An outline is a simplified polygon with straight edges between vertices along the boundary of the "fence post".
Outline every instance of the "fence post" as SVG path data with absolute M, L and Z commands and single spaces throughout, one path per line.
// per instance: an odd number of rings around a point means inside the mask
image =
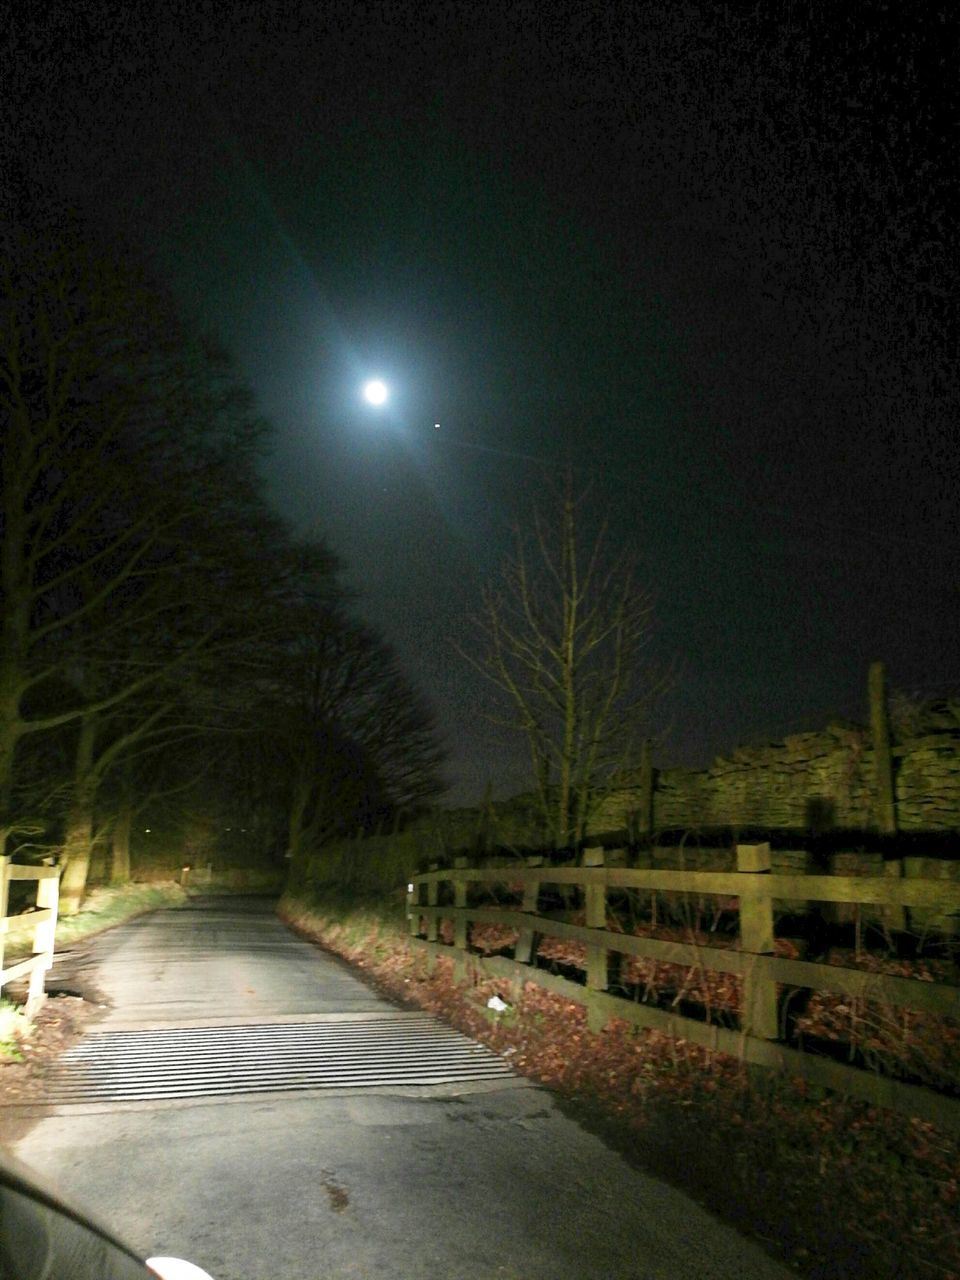
M 59 875 L 38 880 L 37 892 L 37 909 L 49 909 L 52 913 L 51 919 L 40 923 L 35 927 L 33 949 L 33 954 L 48 953 L 52 957 L 54 952 L 59 903 Z M 55 861 L 51 858 L 44 861 L 45 866 L 55 866 Z
M 753 893 L 750 879 L 753 875 L 771 872 L 771 859 L 769 843 L 754 845 L 737 845 L 737 871 L 745 876 L 739 895 L 740 936 L 741 951 L 745 957 L 769 955 L 774 952 L 773 921 L 773 903 L 770 896 Z M 743 979 L 743 997 L 742 1028 L 748 1035 L 771 1040 L 777 1039 L 779 1033 L 776 980 L 763 969 L 762 962 L 752 963 L 746 958 Z
M 438 934 L 438 921 L 436 915 L 431 915 L 427 920 L 426 939 L 431 942 L 436 942 Z M 438 897 L 439 883 L 435 880 L 428 883 L 427 888 L 427 906 L 436 907 L 438 903 Z M 433 862 L 428 865 L 431 872 L 437 871 L 439 866 L 438 862 Z
M 415 937 L 419 935 L 420 921 L 419 909 L 420 901 L 420 883 L 415 881 L 408 881 L 407 906 L 408 930 L 410 935 Z
M 514 950 L 514 960 L 519 963 L 530 964 L 533 958 L 533 949 L 534 929 L 523 927 L 520 931 Z M 525 881 L 521 910 L 525 913 L 536 915 L 539 901 L 540 882 L 539 878 Z M 525 859 L 527 868 L 541 867 L 544 859 L 540 856 L 532 856 Z
M 886 700 L 885 671 L 882 661 L 870 664 L 868 682 L 871 732 L 874 755 L 874 819 L 880 833 L 893 833 L 897 830 L 888 709 Z
M 467 920 L 465 912 L 467 905 L 467 882 L 457 879 L 454 883 L 454 906 L 457 912 L 454 918 L 454 981 L 463 981 L 467 975 L 466 953 L 467 949 Z M 469 861 L 464 855 L 454 859 L 454 868 L 458 870 L 467 869 Z
M 59 875 L 38 880 L 36 901 L 38 909 L 47 909 L 51 911 L 51 918 L 36 925 L 34 931 L 33 956 L 42 955 L 44 960 L 36 965 L 31 974 L 25 1010 L 28 1017 L 32 1017 L 46 1000 L 45 976 L 53 964 L 59 897 Z M 46 859 L 44 865 L 53 867 L 53 859 Z
M 886 927 L 892 931 L 903 932 L 907 930 L 907 909 L 902 905 L 892 904 L 883 908 L 883 917 Z M 891 878 L 902 878 L 904 874 L 904 862 L 902 858 L 885 861 L 883 865 L 883 876 Z
M 464 914 L 467 904 L 467 885 L 465 881 L 457 880 L 454 884 L 454 905 L 459 914 L 454 919 L 454 946 L 458 949 L 465 951 L 467 947 L 467 920 Z M 454 860 L 454 869 L 466 869 L 470 861 L 465 857 L 459 857 Z
M 587 944 L 586 986 L 592 990 L 605 990 L 608 985 L 608 951 L 604 945 Z M 606 928 L 606 885 L 585 881 L 585 923 L 588 928 Z M 604 866 L 604 851 L 602 847 L 586 848 L 583 854 L 583 868 L 598 868 Z
M 645 739 L 642 743 L 639 771 L 639 809 L 637 819 L 638 834 L 648 838 L 653 834 L 653 806 L 654 802 L 652 756 L 651 743 L 649 739 Z
M 8 869 L 12 860 L 11 855 L 1 855 L 0 860 L 0 974 L 4 970 L 4 955 L 6 932 L 6 923 L 9 901 L 9 878 Z M 2 983 L 0 983 L 0 991 L 2 991 Z

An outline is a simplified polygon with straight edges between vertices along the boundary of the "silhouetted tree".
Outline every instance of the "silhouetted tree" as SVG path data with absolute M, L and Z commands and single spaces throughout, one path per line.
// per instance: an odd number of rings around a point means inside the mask
M 130 824 L 138 809 L 199 780 L 189 802 L 198 814 L 248 805 L 241 794 L 255 761 L 260 795 L 281 807 L 291 846 L 305 847 L 336 831 L 369 828 L 385 815 L 416 805 L 439 790 L 438 750 L 430 716 L 381 640 L 347 616 L 337 560 L 321 543 L 296 543 L 263 502 L 257 468 L 265 428 L 225 357 L 184 328 L 171 304 L 132 270 L 89 249 L 72 227 L 52 236 L 8 235 L 0 294 L 0 584 L 4 609 L 0 638 L 0 821 L 4 849 L 57 836 L 64 863 L 60 902 L 67 913 L 81 904 L 96 834 L 114 832 L 114 877 L 128 874 Z M 213 780 L 195 767 L 199 743 L 217 742 L 216 758 L 233 763 Z M 265 836 L 276 816 L 258 823 Z
M 3 629 L 0 638 L 0 821 L 5 839 L 18 820 L 13 808 L 19 748 L 31 736 L 69 731 L 74 746 L 69 795 L 63 814 L 63 908 L 69 912 L 79 904 L 87 877 L 96 796 L 106 774 L 128 751 L 182 732 L 184 721 L 195 724 L 211 706 L 221 719 L 223 699 L 210 696 L 266 626 L 282 583 L 272 578 L 286 534 L 261 502 L 256 467 L 264 427 L 224 357 L 186 331 L 168 302 L 130 270 L 89 250 L 71 227 L 57 240 L 9 236 L 0 291 L 0 436 Z M 333 558 L 318 556 L 313 567 L 329 582 Z
M 373 829 L 377 824 L 402 812 L 413 812 L 444 789 L 439 770 L 442 758 L 431 711 L 404 676 L 391 650 L 373 631 L 338 611 L 308 606 L 293 615 L 294 629 L 277 660 L 263 707 L 262 740 L 286 779 L 289 851 L 295 857 L 336 834 Z
M 483 586 L 481 610 L 473 620 L 480 640 L 477 651 L 458 650 L 498 690 L 501 710 L 490 718 L 525 737 L 529 752 L 532 776 L 546 839 L 560 848 L 574 848 L 581 840 L 593 805 L 612 775 L 632 767 L 648 729 L 652 705 L 666 680 L 652 662 L 653 609 L 650 594 L 637 583 L 634 557 L 629 549 L 610 549 L 603 520 L 594 533 L 586 533 L 580 520 L 589 492 L 576 493 L 569 470 L 559 485 L 549 482 L 549 505 L 534 504 L 528 522 L 515 527 L 514 551 L 497 579 Z

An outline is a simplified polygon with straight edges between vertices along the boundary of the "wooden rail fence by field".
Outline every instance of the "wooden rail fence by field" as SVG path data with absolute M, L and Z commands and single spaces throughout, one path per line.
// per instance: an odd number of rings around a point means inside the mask
M 58 912 L 60 867 L 52 865 L 15 865 L 9 856 L 0 856 L 0 994 L 6 983 L 29 974 L 30 980 L 25 1010 L 28 1017 L 33 1015 L 45 999 L 44 985 L 46 973 L 52 965 Z M 36 908 L 8 917 L 10 882 L 37 880 Z M 32 955 L 4 969 L 4 953 L 7 936 L 11 933 L 33 930 Z
M 772 875 L 769 844 L 738 845 L 736 872 L 661 870 L 603 865 L 603 850 L 585 850 L 582 866 L 548 866 L 539 858 L 497 867 L 471 867 L 461 857 L 452 868 L 435 869 L 411 877 L 406 897 L 410 941 L 434 957 L 453 955 L 457 973 L 472 972 L 519 986 L 529 981 L 586 1006 L 590 1028 L 600 1030 L 611 1018 L 663 1032 L 736 1057 L 749 1064 L 773 1069 L 960 1132 L 960 1099 L 796 1048 L 782 1042 L 778 984 L 882 1002 L 902 1009 L 960 1019 L 960 987 L 774 955 L 774 903 L 797 900 L 882 906 L 887 909 L 930 908 L 948 914 L 960 912 L 960 883 L 881 876 Z M 739 1030 L 637 1002 L 608 991 L 612 953 L 736 975 L 744 984 Z M 738 902 L 739 950 L 616 932 L 607 927 L 607 893 L 616 889 L 711 896 Z M 535 966 L 538 935 L 584 943 L 586 950 L 585 985 Z M 573 886 L 581 890 L 587 923 L 581 925 L 536 913 L 543 886 Z M 467 950 L 470 923 L 498 925 L 517 932 L 513 958 L 478 955 Z M 509 885 L 522 888 L 522 909 L 469 904 L 469 885 Z M 437 941 L 440 920 L 453 921 L 453 946 Z M 451 901 L 440 903 L 441 885 L 452 886 Z

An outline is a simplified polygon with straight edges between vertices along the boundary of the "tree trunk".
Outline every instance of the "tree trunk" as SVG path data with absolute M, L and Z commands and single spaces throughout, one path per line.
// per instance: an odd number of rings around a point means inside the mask
M 288 833 L 288 850 L 291 860 L 295 863 L 301 858 L 304 852 L 305 819 L 311 792 L 311 784 L 308 779 L 302 777 L 295 779 L 289 812 Z
M 22 588 L 22 575 L 18 557 L 22 558 L 22 537 L 18 542 L 16 514 L 8 507 L 3 512 L 4 529 L 0 554 L 0 590 L 4 603 L 0 625 L 0 836 L 0 857 L 7 852 L 7 836 L 15 824 L 11 806 L 15 776 L 15 759 L 23 728 L 21 716 L 21 701 L 25 680 L 23 665 L 28 623 L 27 597 Z M 6 489 L 8 479 L 4 468 L 3 484 Z
M 0 857 L 8 852 L 7 843 L 13 824 L 11 797 L 14 774 L 14 760 L 16 745 L 16 734 L 9 732 L 7 724 L 0 724 Z
M 61 915 L 73 915 L 80 909 L 85 893 L 92 851 L 93 819 L 92 797 L 86 800 L 77 796 L 71 805 L 67 821 L 63 846 L 64 870 L 61 877 L 59 910 Z
M 94 818 L 94 804 L 98 783 L 92 766 L 96 735 L 96 717 L 86 715 L 82 721 L 76 755 L 74 793 L 68 810 L 62 854 L 64 866 L 60 884 L 60 915 L 72 915 L 78 911 L 84 898 L 92 851 Z
M 577 636 L 581 600 L 578 563 L 575 513 L 571 477 L 567 476 L 565 484 L 561 581 L 563 596 L 563 632 L 561 642 L 561 676 L 564 720 L 559 772 L 558 819 L 558 838 L 561 849 L 569 849 L 576 844 L 574 804 L 575 776 L 580 754 L 580 693 L 577 680 L 578 649 Z
M 128 883 L 130 879 L 130 840 L 133 817 L 132 803 L 129 794 L 124 792 L 121 798 L 112 831 L 111 854 L 111 884 L 118 885 Z

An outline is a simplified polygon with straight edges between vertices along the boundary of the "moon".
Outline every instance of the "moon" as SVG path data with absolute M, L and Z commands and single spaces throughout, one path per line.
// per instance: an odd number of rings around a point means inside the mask
M 389 393 L 387 385 L 379 378 L 369 379 L 364 385 L 363 390 L 363 396 L 368 403 L 375 406 L 379 406 L 385 403 Z

